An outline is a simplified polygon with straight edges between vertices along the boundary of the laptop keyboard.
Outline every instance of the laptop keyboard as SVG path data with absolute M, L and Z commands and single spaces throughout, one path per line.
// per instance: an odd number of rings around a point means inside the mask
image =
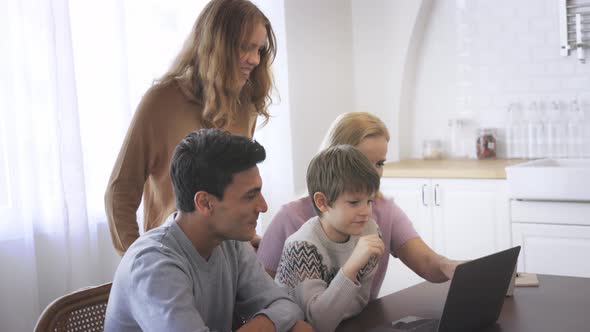
M 437 330 L 439 319 L 421 319 L 414 321 L 406 323 L 407 322 L 398 322 L 392 326 L 396 331 L 413 332 L 436 332 Z

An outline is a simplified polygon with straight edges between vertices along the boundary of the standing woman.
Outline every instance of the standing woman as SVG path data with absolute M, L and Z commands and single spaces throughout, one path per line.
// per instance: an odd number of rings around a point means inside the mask
M 261 115 L 267 122 L 272 82 L 270 67 L 276 54 L 275 37 L 269 20 L 254 4 L 246 0 L 211 0 L 197 19 L 185 44 L 166 74 L 155 83 L 144 95 L 135 113 L 113 169 L 105 195 L 105 203 L 111 236 L 115 248 L 121 255 L 140 236 L 136 213 L 143 195 L 144 205 L 144 230 L 148 230 L 159 226 L 175 209 L 175 201 L 169 173 L 170 160 L 176 145 L 190 132 L 203 128 L 223 128 L 233 133 L 249 137 L 253 136 L 257 117 Z

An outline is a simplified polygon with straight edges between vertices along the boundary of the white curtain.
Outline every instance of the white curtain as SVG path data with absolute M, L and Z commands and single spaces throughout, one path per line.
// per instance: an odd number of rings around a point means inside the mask
M 31 331 L 41 311 L 55 298 L 79 288 L 110 281 L 120 259 L 112 247 L 104 211 L 103 196 L 108 178 L 128 125 L 139 99 L 155 78 L 163 73 L 179 49 L 206 0 L 126 0 L 77 1 L 59 0 L 1 0 L 0 6 L 0 331 Z M 267 160 L 262 167 L 265 192 L 270 208 L 269 216 L 293 195 L 283 1 L 259 0 L 258 4 L 274 23 L 279 43 L 279 56 L 275 64 L 278 97 L 271 109 L 274 119 L 255 136 L 268 150 Z
M 262 215 L 257 230 L 259 234 L 263 234 L 274 215 L 282 205 L 294 198 L 292 139 L 289 100 L 287 57 L 287 46 L 284 1 L 274 0 L 257 0 L 254 1 L 270 20 L 277 39 L 277 56 L 273 64 L 273 73 L 275 84 L 275 90 L 273 94 L 273 103 L 270 107 L 271 118 L 267 125 L 256 131 L 254 138 L 264 146 L 267 152 L 267 159 L 259 166 L 263 180 L 263 187 L 262 191 L 267 201 L 269 209 L 266 213 Z
M 92 187 L 84 153 L 88 148 L 81 132 L 83 119 L 79 113 L 67 1 L 12 1 L 2 1 L 0 12 L 2 53 L 1 124 L 1 159 L 3 183 L 0 205 L 0 265 L 3 271 L 0 275 L 1 296 L 0 301 L 2 331 L 30 331 L 41 310 L 48 302 L 70 290 L 109 279 L 100 265 L 107 260 L 109 252 L 101 252 L 97 234 L 101 221 L 96 212 L 98 204 L 90 200 L 94 195 L 88 190 Z

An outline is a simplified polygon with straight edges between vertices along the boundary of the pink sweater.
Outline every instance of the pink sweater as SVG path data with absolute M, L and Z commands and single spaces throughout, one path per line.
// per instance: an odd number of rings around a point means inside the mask
M 263 237 L 257 252 L 258 257 L 266 269 L 276 271 L 281 257 L 285 240 L 294 233 L 309 219 L 316 216 L 310 198 L 307 196 L 291 202 L 283 206 L 273 219 Z M 373 216 L 382 233 L 385 246 L 394 257 L 396 250 L 408 240 L 419 237 L 407 215 L 397 206 L 391 198 L 380 198 L 375 201 L 373 208 Z M 382 285 L 390 256 L 384 254 L 381 258 L 373 280 L 370 295 L 370 299 L 376 298 Z

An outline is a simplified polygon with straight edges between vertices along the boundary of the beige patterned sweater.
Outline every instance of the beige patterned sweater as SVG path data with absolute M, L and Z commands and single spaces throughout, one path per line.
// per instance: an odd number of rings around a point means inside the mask
M 343 273 L 341 268 L 351 255 L 358 241 L 361 236 L 379 233 L 379 229 L 376 223 L 372 220 L 366 225 L 361 235 L 352 237 L 345 243 L 337 243 L 330 240 L 323 230 L 318 217 L 314 217 L 309 220 L 296 232 L 287 238 L 274 281 L 280 286 L 285 288 L 304 312 L 306 320 L 320 332 L 334 331 L 342 320 L 358 314 L 368 304 L 372 280 L 376 270 L 378 259 L 372 259 L 367 266 L 359 272 L 355 281 L 348 279 Z

